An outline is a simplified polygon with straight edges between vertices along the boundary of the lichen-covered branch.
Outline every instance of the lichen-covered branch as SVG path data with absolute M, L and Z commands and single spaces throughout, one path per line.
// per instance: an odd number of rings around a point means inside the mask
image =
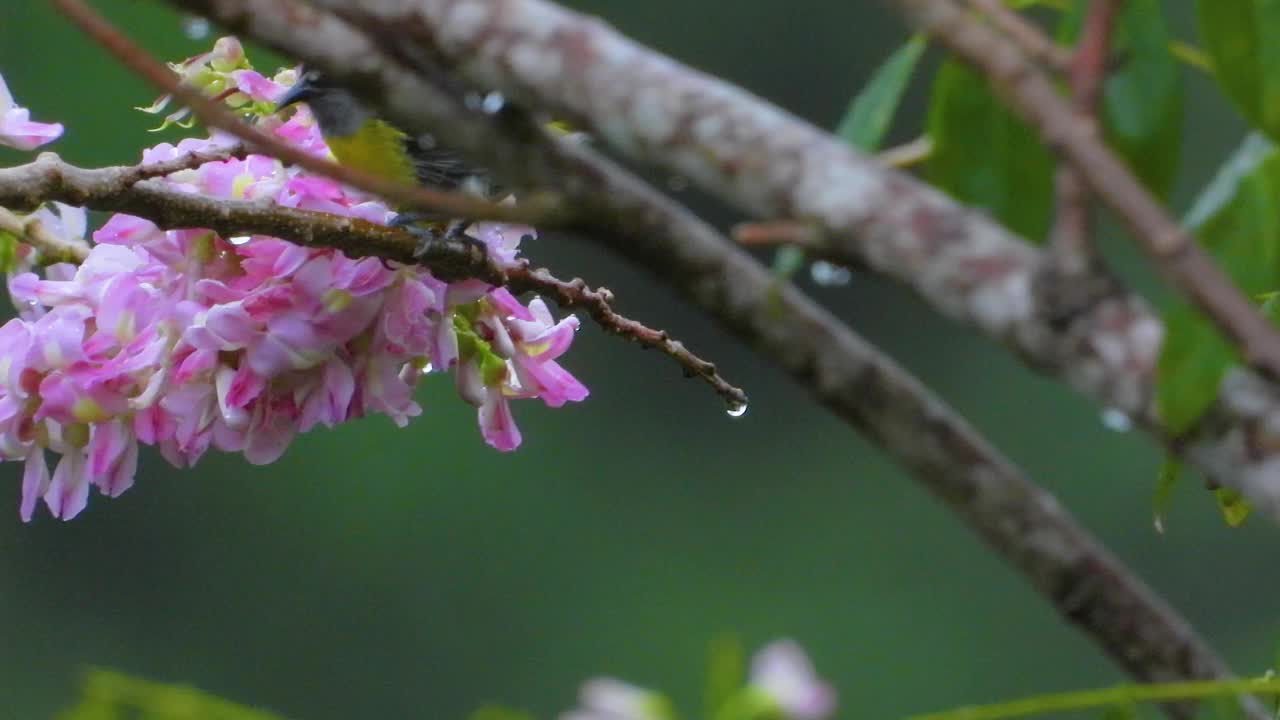
M 943 500 L 1015 567 L 1069 620 L 1105 648 L 1125 669 L 1142 679 L 1222 677 L 1229 671 L 1189 626 L 1081 529 L 1051 496 L 1033 484 L 924 387 L 792 286 L 774 294 L 775 277 L 714 229 L 583 144 L 550 138 L 518 111 L 480 116 L 432 80 L 433 47 L 421 48 L 424 20 L 371 22 L 389 3 L 370 2 L 344 4 L 344 16 L 362 24 L 362 33 L 341 18 L 296 0 L 173 0 L 177 3 L 322 69 L 350 85 L 408 129 L 428 131 L 518 183 L 558 187 L 577 205 L 575 228 L 651 271 L 786 369 L 821 402 L 877 443 Z M 459 11 L 446 34 L 476 31 L 501 15 L 517 27 L 529 19 L 530 47 L 504 46 L 504 60 L 519 59 L 523 69 L 547 78 L 563 73 L 575 93 L 590 94 L 597 83 L 618 82 L 609 97 L 635 92 L 660 124 L 666 111 L 689 111 L 680 103 L 693 100 L 704 111 L 707 128 L 680 127 L 710 141 L 750 144 L 754 149 L 740 159 L 734 181 L 773 211 L 765 163 L 778 148 L 768 132 L 744 140 L 732 118 L 753 115 L 761 102 L 735 89 L 718 90 L 714 107 L 689 96 L 688 78 L 701 84 L 715 82 L 622 41 L 621 55 L 604 61 L 593 34 L 617 38 L 597 23 L 581 20 L 557 27 L 572 16 L 541 3 L 427 3 Z M 1005 267 L 982 267 L 980 251 L 1010 252 L 1015 272 L 1034 272 L 1040 256 L 975 213 L 965 212 L 935 193 L 909 184 L 910 194 L 980 225 L 976 237 L 935 237 L 928 247 L 936 254 L 951 250 L 945 240 L 957 239 L 959 253 L 946 259 L 967 266 L 969 284 L 926 292 L 938 304 L 960 301 L 957 313 L 1002 336 L 1011 333 L 1009 313 L 1024 313 L 1034 306 L 1029 274 L 1021 278 L 1020 297 L 997 289 L 984 292 L 977 285 Z M 841 148 L 833 164 L 796 146 L 777 157 L 794 182 L 815 193 L 804 202 L 822 202 L 821 188 L 836 187 L 882 202 L 902 187 L 879 188 L 884 176 L 905 182 L 900 176 L 866 172 L 865 161 Z M 1118 302 L 1106 306 L 1107 319 L 1143 327 L 1153 357 L 1160 326 L 1139 303 L 1117 292 Z M 616 133 L 604 128 L 605 138 L 627 148 L 634 116 L 616 115 Z M 801 139 L 788 125 L 800 122 L 769 108 L 766 113 L 784 141 Z M 516 95 L 534 107 L 565 107 L 560 98 L 529 91 Z M 464 66 L 485 52 L 478 34 L 459 52 Z M 566 54 L 546 61 L 535 41 L 561 42 Z M 1106 357 L 1116 364 L 1137 363 L 1126 343 Z M 885 221 L 875 242 L 888 246 L 899 232 Z M 844 210 L 850 219 L 870 211 L 865 197 Z M 1129 404 L 1141 408 L 1147 399 L 1143 388 L 1120 389 L 1134 394 Z M 700 179 L 716 188 L 720 182 L 702 171 Z M 1023 301 L 1021 308 L 1004 309 L 1005 300 Z M 487 79 L 506 90 L 495 70 Z M 1090 339 L 1071 335 L 1069 343 L 1086 343 Z M 671 152 L 694 152 L 678 143 Z
M 1280 429 L 1280 406 L 1254 394 L 1248 413 L 1230 385 L 1191 437 L 1175 437 L 1160 425 L 1152 402 L 1162 325 L 1143 301 L 1107 277 L 1096 273 L 1068 283 L 1056 275 L 1043 253 L 979 213 L 902 174 L 887 170 L 828 134 L 746 92 L 643 48 L 599 22 L 541 0 L 332 0 L 269 2 L 265 0 L 171 0 L 174 4 L 211 17 L 322 68 L 343 80 L 404 126 L 430 133 L 507 176 L 534 186 L 558 187 L 577 205 L 593 190 L 550 152 L 529 153 L 529 131 L 518 139 L 483 129 L 499 120 L 448 103 L 431 83 L 445 68 L 482 87 L 497 88 L 519 104 L 563 115 L 629 156 L 665 166 L 757 216 L 803 220 L 822 228 L 829 255 L 863 266 L 907 284 L 935 309 L 1005 342 L 1032 365 L 1056 375 L 1108 407 L 1127 413 L 1161 441 L 1224 485 L 1242 490 L 1262 512 L 1280 519 Z M 1255 327 L 1258 317 L 1248 304 L 1194 246 L 1175 242 L 1181 250 L 1164 260 L 1230 323 L 1251 359 L 1268 358 L 1273 329 Z M 989 28 L 959 15 L 985 33 L 983 47 L 1016 53 Z M 1143 217 L 1164 229 L 1162 209 L 1143 206 Z M 1186 237 L 1162 232 L 1146 236 L 1162 247 Z M 1256 414 L 1277 414 L 1277 423 L 1256 422 Z

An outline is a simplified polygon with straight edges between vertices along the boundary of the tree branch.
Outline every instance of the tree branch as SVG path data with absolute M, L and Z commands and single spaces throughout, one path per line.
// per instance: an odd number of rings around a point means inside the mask
M 318 67 L 347 82 L 407 128 L 430 132 L 522 182 L 558 182 L 580 210 L 577 229 L 650 270 L 785 368 L 820 401 L 895 457 L 1020 571 L 1069 620 L 1091 636 L 1137 678 L 1154 679 L 1223 677 L 1228 669 L 1190 627 L 1081 529 L 1051 496 L 1033 484 L 916 381 L 791 285 L 776 293 L 773 275 L 698 218 L 583 144 L 553 140 L 516 112 L 485 118 L 463 115 L 459 99 L 438 88 L 431 72 L 413 73 L 399 62 L 430 62 L 384 27 L 373 41 L 336 17 L 292 0 L 181 0 L 176 2 Z M 578 53 L 572 63 L 547 64 L 586 97 L 596 82 L 621 82 L 610 94 L 641 93 L 650 110 L 688 89 L 682 69 L 665 60 L 638 57 L 630 44 L 604 68 L 592 46 L 599 24 L 581 23 L 556 29 L 561 14 L 526 16 L 527 3 L 503 2 L 499 13 L 482 10 L 489 3 L 467 4 L 470 30 L 502 17 L 547 39 L 554 36 Z M 859 167 L 827 176 L 822 184 L 796 170 L 824 171 L 822 159 L 797 146 L 791 119 L 771 110 L 774 129 L 793 142 L 784 162 L 792 180 L 812 191 L 867 179 Z M 705 116 L 708 140 L 737 138 L 738 126 L 724 124 L 726 113 L 755 113 L 757 101 L 736 90 L 718 95 L 724 103 Z M 761 167 L 772 148 L 772 135 L 756 133 L 749 142 L 757 149 L 739 163 L 739 181 L 768 199 L 768 168 Z M 1036 250 L 996 234 L 994 245 L 1034 267 Z M 657 66 L 668 72 L 641 83 L 619 67 L 650 74 Z M 614 139 L 630 134 L 629 116 L 615 116 Z M 452 34 L 473 58 L 480 49 L 478 40 Z M 378 5 L 352 2 L 346 10 L 357 15 Z M 934 192 L 909 188 L 934 203 L 949 203 Z M 603 75 L 585 86 L 582 74 L 588 68 Z M 1149 320 L 1148 334 L 1158 343 L 1160 326 Z M 816 163 L 811 169 L 797 163 L 797 152 Z M 981 304 L 984 308 L 1005 297 L 999 293 Z M 659 82 L 679 81 L 658 93 Z M 401 29 L 421 30 L 414 20 Z M 973 292 L 972 284 L 952 292 Z
M 488 118 L 451 106 L 430 83 L 448 69 L 483 87 L 500 89 L 510 100 L 565 117 L 629 156 L 663 165 L 755 215 L 812 222 L 823 230 L 830 256 L 865 266 L 909 285 L 936 309 L 1005 342 L 1036 367 L 1052 372 L 1105 405 L 1123 412 L 1220 484 L 1240 490 L 1263 512 L 1280 519 L 1280 423 L 1260 422 L 1259 416 L 1280 412 L 1280 394 L 1247 373 L 1223 387 L 1219 402 L 1190 436 L 1176 437 L 1161 426 L 1152 403 L 1162 325 L 1145 304 L 1107 277 L 1091 276 L 1085 282 L 1056 280 L 1042 253 L 984 216 L 901 174 L 886 170 L 844 143 L 752 95 L 639 46 L 602 24 L 540 0 L 313 0 L 340 11 L 346 21 L 299 0 L 169 0 L 174 4 L 215 18 L 314 64 L 350 86 L 400 124 L 433 135 L 509 178 L 561 189 L 579 212 L 593 190 L 551 153 L 532 156 L 525 149 L 536 132 L 526 128 L 519 140 L 485 131 L 485 124 L 511 117 Z M 1156 207 L 1140 204 L 1142 227 L 1161 231 L 1137 233 L 1156 242 L 1166 265 L 1236 330 L 1231 336 L 1250 338 L 1249 359 L 1267 358 L 1274 333 L 1213 265 Z M 948 21 L 962 21 L 982 32 L 979 46 L 1028 68 L 1018 52 L 958 10 Z M 1088 137 L 1083 147 L 1101 155 L 1104 168 L 1118 162 Z M 295 37 L 272 25 L 287 8 Z M 1049 107 L 1061 108 L 1064 102 L 1046 85 Z M 1075 127 L 1068 112 L 1052 122 Z M 350 22 L 366 34 L 352 37 Z

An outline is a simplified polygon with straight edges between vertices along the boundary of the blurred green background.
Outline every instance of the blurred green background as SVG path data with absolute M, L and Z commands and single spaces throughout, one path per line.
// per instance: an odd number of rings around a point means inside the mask
M 581 680 L 602 673 L 671 692 L 686 708 L 698 708 L 706 644 L 721 632 L 737 632 L 751 648 L 782 635 L 800 640 L 841 692 L 844 716 L 873 718 L 1118 681 L 1118 672 L 908 477 L 771 367 L 649 278 L 583 242 L 547 236 L 526 248 L 537 261 L 614 289 L 623 312 L 671 331 L 719 364 L 753 399 L 747 416 L 733 421 L 704 386 L 683 380 L 669 360 L 606 336 L 587 322 L 565 364 L 592 388 L 589 402 L 554 412 L 527 402 L 515 409 L 527 441 L 519 452 L 503 456 L 482 445 L 471 412 L 442 377 L 421 388 L 425 414 L 404 431 L 379 418 L 303 437 L 272 467 L 252 467 L 237 456 L 208 455 L 195 471 L 179 472 L 147 452 L 135 488 L 113 502 L 97 495 L 73 522 L 17 519 L 20 466 L 0 466 L 0 718 L 45 718 L 72 698 L 81 670 L 94 664 L 200 688 L 302 720 L 366 717 L 460 717 L 483 702 L 500 701 L 550 716 L 572 706 Z M 1237 532 L 1224 528 L 1208 495 L 1186 484 L 1161 536 L 1152 530 L 1150 497 L 1158 454 L 1142 436 L 1105 431 L 1097 408 L 1025 370 L 985 340 L 939 321 L 906 294 L 874 278 L 856 276 L 850 286 L 811 288 L 817 297 L 931 383 L 1200 627 L 1243 673 L 1270 666 L 1280 633 L 1273 568 L 1277 529 L 1257 520 Z M 640 40 L 736 82 L 823 126 L 833 126 L 854 91 L 906 31 L 879 3 L 580 1 L 574 5 L 601 15 Z M 53 149 L 83 164 L 135 162 L 156 119 L 131 110 L 155 94 L 88 44 L 38 0 L 5 0 L 0 5 L 0 71 L 38 120 L 65 122 L 68 134 Z M 1190 71 L 1185 160 L 1176 200 L 1181 209 L 1239 138 L 1242 125 L 1208 80 Z M 101 1 L 98 5 L 163 58 L 182 59 L 211 45 L 185 36 L 180 18 L 153 2 Z M 927 81 L 918 80 L 894 136 L 904 141 L 920 131 Z M 1190 0 L 1166 2 L 1181 38 L 1193 39 Z M 1113 232 L 1107 246 L 1131 272 L 1136 264 Z

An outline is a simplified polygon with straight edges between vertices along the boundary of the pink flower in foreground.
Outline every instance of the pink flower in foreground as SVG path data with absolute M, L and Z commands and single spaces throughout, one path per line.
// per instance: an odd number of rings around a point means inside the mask
M 30 121 L 30 112 L 25 108 L 17 106 L 1 74 L 0 76 L 0 144 L 21 150 L 29 151 L 55 140 L 63 134 L 64 128 L 60 123 L 42 123 Z
M 662 695 L 613 678 L 600 677 L 589 680 L 582 685 L 579 695 L 580 707 L 560 715 L 560 720 L 668 720 L 672 717 L 668 702 Z
M 776 702 L 788 720 L 821 720 L 830 716 L 836 708 L 836 695 L 834 689 L 818 677 L 812 664 L 802 648 L 793 640 L 778 640 L 757 651 L 752 660 L 749 684 L 762 692 Z
M 539 298 L 525 305 L 505 290 L 473 280 L 445 284 L 419 266 L 389 266 L 374 258 L 352 259 L 337 251 L 306 248 L 272 237 L 225 238 L 203 229 L 162 230 L 142 218 L 116 214 L 92 235 L 96 243 L 81 266 L 55 265 L 36 275 L 31 248 L 20 248 L 8 284 L 21 316 L 0 327 L 0 459 L 25 462 L 20 515 L 28 521 L 41 499 L 54 516 L 69 520 L 85 508 L 91 486 L 114 498 L 133 484 L 140 444 L 156 446 L 175 467 L 193 466 L 210 448 L 239 453 L 256 465 L 276 461 L 298 433 L 374 414 L 386 415 L 401 427 L 423 411 L 413 398 L 418 380 L 424 373 L 455 371 L 460 395 L 477 407 L 483 439 L 499 450 L 514 450 L 522 441 L 509 405 L 514 399 L 539 398 L 552 407 L 584 399 L 588 390 L 555 361 L 566 351 L 578 326 L 576 318 L 555 319 Z M 176 173 L 163 180 L 176 190 L 221 198 L 252 200 L 385 222 L 395 215 L 389 209 L 326 178 L 310 176 L 267 156 L 252 155 Z M 215 51 L 189 64 L 208 84 L 234 86 L 255 102 L 276 92 L 278 84 L 246 69 L 236 43 L 222 42 Z M 260 126 L 311 152 L 328 152 L 310 115 L 300 111 L 287 120 L 266 117 Z M 498 262 L 513 263 L 529 228 L 484 224 L 470 229 Z M 41 220 L 54 232 L 72 238 L 85 233 L 84 210 L 59 205 L 56 213 L 41 209 Z M 144 151 L 144 162 L 158 162 L 227 143 L 223 137 L 159 145 Z

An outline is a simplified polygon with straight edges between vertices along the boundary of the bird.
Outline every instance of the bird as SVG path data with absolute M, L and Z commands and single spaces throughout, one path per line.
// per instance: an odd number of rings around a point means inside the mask
M 301 72 L 298 79 L 276 102 L 277 112 L 297 103 L 305 103 L 310 109 L 331 152 L 338 163 L 351 168 L 408 184 L 419 184 L 433 189 L 461 191 L 484 199 L 498 199 L 504 191 L 485 169 L 468 164 L 452 151 L 439 145 L 431 135 L 414 135 L 378 116 L 375 111 L 346 88 L 334 82 L 322 72 L 312 69 Z M 471 220 L 414 212 L 401 212 L 391 222 L 420 238 L 414 257 L 422 257 L 434 243 L 456 239 L 469 240 L 463 233 Z

